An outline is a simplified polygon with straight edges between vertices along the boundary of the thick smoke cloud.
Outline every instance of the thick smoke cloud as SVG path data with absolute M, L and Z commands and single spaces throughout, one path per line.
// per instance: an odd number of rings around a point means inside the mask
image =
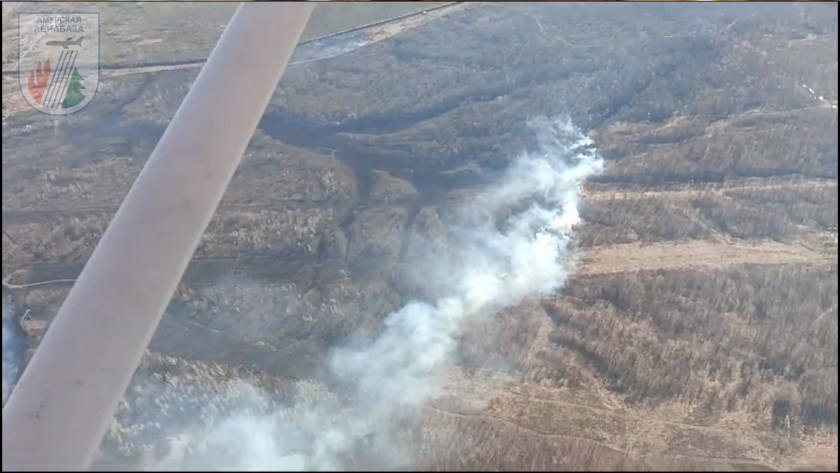
M 411 468 L 410 444 L 399 435 L 415 423 L 422 407 L 441 394 L 438 376 L 456 359 L 457 340 L 467 321 L 490 321 L 495 312 L 562 289 L 577 257 L 571 247 L 573 227 L 580 222 L 578 210 L 581 184 L 604 167 L 590 140 L 567 120 L 540 118 L 528 122 L 538 138 L 536 150 L 518 155 L 497 183 L 488 187 L 462 209 L 469 222 L 453 230 L 455 245 L 452 255 L 428 255 L 422 265 L 425 278 L 445 278 L 447 290 L 431 302 L 412 302 L 387 318 L 379 335 L 371 342 L 335 348 L 328 364 L 341 392 L 299 397 L 292 407 L 280 407 L 246 382 L 232 383 L 227 389 L 236 407 L 226 412 L 218 412 L 209 429 L 202 425 L 169 440 L 167 456 L 145 467 L 156 470 L 337 470 L 360 466 L 359 454 L 376 460 L 367 467 L 382 469 Z M 12 319 L 3 315 L 3 393 L 4 401 L 19 366 L 12 350 L 12 331 L 5 324 Z M 144 412 L 166 424 L 167 415 Z M 143 389 L 170 389 L 167 384 Z M 161 398 L 181 397 L 161 394 Z
M 363 450 L 377 458 L 377 468 L 410 468 L 411 456 L 395 437 L 395 426 L 410 421 L 425 404 L 439 394 L 436 376 L 454 359 L 457 338 L 466 320 L 491 317 L 495 312 L 532 298 L 556 292 L 563 286 L 575 261 L 571 233 L 580 220 L 578 207 L 582 181 L 602 170 L 604 164 L 593 148 L 593 143 L 567 120 L 542 118 L 529 121 L 539 145 L 536 151 L 524 153 L 514 160 L 502 179 L 463 209 L 472 216 L 470 224 L 457 230 L 457 256 L 439 262 L 447 274 L 450 291 L 433 302 L 412 302 L 387 318 L 383 332 L 367 346 L 336 348 L 329 359 L 332 373 L 346 385 L 349 402 L 319 401 L 270 414 L 236 413 L 225 417 L 214 427 L 194 435 L 184 435 L 173 443 L 170 455 L 155 467 L 165 469 L 328 470 L 343 469 L 356 451 Z M 254 403 L 261 402 L 256 391 Z

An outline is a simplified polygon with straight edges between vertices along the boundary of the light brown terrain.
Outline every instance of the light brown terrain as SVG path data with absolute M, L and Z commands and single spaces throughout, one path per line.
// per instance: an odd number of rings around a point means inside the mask
M 385 317 L 412 299 L 428 299 L 438 288 L 415 270 L 427 251 L 446 253 L 453 240 L 448 231 L 465 217 L 455 210 L 493 182 L 493 176 L 531 143 L 524 121 L 535 115 L 567 115 L 590 135 L 609 165 L 584 186 L 577 240 L 581 260 L 562 292 L 506 310 L 491 322 L 469 325 L 460 339 L 459 363 L 441 374 L 444 395 L 426 406 L 420 422 L 405 434 L 418 469 L 608 469 L 767 470 L 837 469 L 838 386 L 837 171 L 838 164 L 837 5 L 820 4 L 484 4 L 373 30 L 377 42 L 346 55 L 289 68 L 182 282 L 104 444 L 101 468 L 135 466 L 178 429 L 146 414 L 199 390 L 213 408 L 235 404 L 230 381 L 244 378 L 263 389 L 277 406 L 336 395 L 322 378 L 327 350 L 358 333 L 375 333 Z M 204 58 L 221 30 L 203 31 L 229 17 L 228 4 L 191 5 L 198 45 L 188 46 L 176 21 L 154 30 L 161 42 L 137 45 L 114 32 L 114 63 L 132 58 L 132 64 L 104 74 L 98 95 L 85 112 L 71 118 L 47 118 L 17 105 L 16 77 L 3 75 L 3 291 L 31 354 L 197 72 L 190 60 Z M 85 8 L 129 9 L 150 24 L 165 24 L 158 7 L 127 4 Z M 4 3 L 4 71 L 15 66 L 5 53 L 14 42 Z M 370 466 L 357 457 L 348 468 Z

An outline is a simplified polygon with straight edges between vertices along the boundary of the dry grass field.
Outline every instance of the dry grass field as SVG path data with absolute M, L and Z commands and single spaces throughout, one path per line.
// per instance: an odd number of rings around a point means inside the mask
M 433 470 L 827 470 L 837 470 L 838 386 L 838 119 L 837 4 L 559 3 L 475 4 L 408 27 L 378 28 L 373 44 L 339 57 L 290 67 L 167 312 L 104 445 L 100 468 L 136 468 L 188 419 L 208 419 L 249 395 L 231 387 L 243 379 L 263 390 L 262 408 L 294 417 L 294 405 L 340 396 L 340 389 L 322 380 L 329 348 L 378 329 L 385 317 L 410 301 L 435 293 L 435 281 L 416 277 L 413 264 L 427 252 L 447 252 L 454 238 L 450 231 L 466 217 L 455 209 L 475 196 L 531 142 L 524 125 L 529 116 L 565 114 L 590 135 L 608 165 L 584 186 L 576 239 L 582 258 L 562 292 L 503 310 L 492 323 L 471 325 L 459 339 L 458 363 L 440 374 L 444 395 L 425 405 L 418 422 L 400 431 L 417 468 Z M 130 63 L 131 67 L 105 72 L 97 96 L 85 112 L 69 117 L 47 118 L 20 105 L 14 76 L 3 75 L 2 254 L 3 296 L 31 354 L 198 71 L 176 63 L 206 56 L 232 10 L 232 5 L 108 4 L 94 6 L 127 24 L 114 23 L 107 64 Z M 311 38 L 406 11 L 397 4 L 370 4 L 317 13 L 307 34 Z M 3 71 L 14 68 L 15 12 L 3 5 Z M 361 454 L 347 459 L 347 469 L 375 467 L 377 461 Z M 182 417 L 167 411 L 169 403 L 178 403 Z

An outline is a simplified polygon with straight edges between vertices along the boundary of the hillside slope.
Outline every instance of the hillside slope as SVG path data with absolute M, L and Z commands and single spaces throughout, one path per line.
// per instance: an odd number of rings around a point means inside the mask
M 431 469 L 646 469 L 657 468 L 763 470 L 837 462 L 837 7 L 817 4 L 524 4 L 479 4 L 339 57 L 290 67 L 168 311 L 103 450 L 108 466 L 154 455 L 147 448 L 183 431 L 197 413 L 233 406 L 242 399 L 228 394 L 232 380 L 243 378 L 262 388 L 274 408 L 342 394 L 327 369 L 329 348 L 377 335 L 386 317 L 412 300 L 434 300 L 444 289 L 419 263 L 458 249 L 457 228 L 475 216 L 459 210 L 493 189 L 515 156 L 537 145 L 526 124 L 534 116 L 567 116 L 590 136 L 608 165 L 584 185 L 575 245 L 582 257 L 562 291 L 504 309 L 491 320 L 468 325 L 458 339 L 457 362 L 440 373 L 442 391 L 403 432 L 415 466 Z M 105 74 L 98 95 L 82 115 L 53 121 L 26 110 L 5 107 L 16 91 L 4 88 L 3 155 L 3 291 L 32 351 L 196 75 L 196 68 Z M 350 468 L 377 466 L 362 454 L 345 460 Z M 187 416 L 165 415 L 167 403 L 187 407 Z M 153 54 L 168 54 L 162 41 Z

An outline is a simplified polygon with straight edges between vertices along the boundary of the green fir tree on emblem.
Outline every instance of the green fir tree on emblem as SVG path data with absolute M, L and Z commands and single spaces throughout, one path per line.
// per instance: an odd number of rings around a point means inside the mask
M 80 83 L 85 78 L 74 68 L 73 74 L 72 74 L 64 100 L 62 103 L 62 108 L 65 109 L 71 108 L 82 102 L 85 98 L 81 91 L 85 88 Z

